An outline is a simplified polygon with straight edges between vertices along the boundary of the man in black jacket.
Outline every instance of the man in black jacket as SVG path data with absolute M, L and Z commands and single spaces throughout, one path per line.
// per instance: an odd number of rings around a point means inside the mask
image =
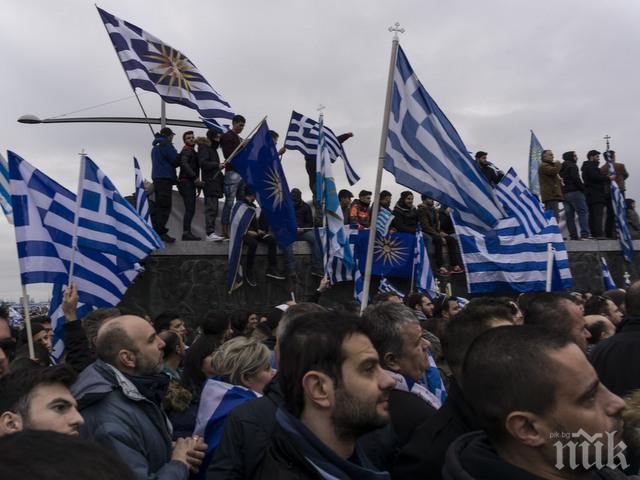
M 603 214 L 605 205 L 609 197 L 610 181 L 610 177 L 600 171 L 598 164 L 600 160 L 600 153 L 596 150 L 590 150 L 587 155 L 587 160 L 583 163 L 581 168 L 583 181 L 585 186 L 585 194 L 589 212 L 589 224 L 591 235 L 597 238 L 603 238 Z
M 199 174 L 198 157 L 195 148 L 195 137 L 193 131 L 187 131 L 183 135 L 184 146 L 179 155 L 180 161 L 180 170 L 178 178 L 178 189 L 184 203 L 183 230 L 182 240 L 200 240 L 200 238 L 194 235 L 191 231 L 191 223 L 195 212 L 196 196 L 196 181 L 198 181 Z
M 562 157 L 563 161 L 559 174 L 563 182 L 562 190 L 563 192 L 567 226 L 572 240 L 586 239 L 590 236 L 588 219 L 589 217 L 588 210 L 584 193 L 585 188 L 580 176 L 577 165 L 577 156 L 575 151 L 564 152 Z M 575 222 L 575 216 L 577 213 L 580 229 L 580 236 L 578 234 Z
M 483 151 L 478 151 L 475 155 L 476 162 L 478 167 L 489 183 L 493 189 L 496 186 L 504 176 L 504 172 L 503 172 L 490 162 L 487 159 L 488 153 Z
M 294 205 L 297 228 L 297 241 L 304 241 L 308 244 L 312 254 L 311 265 L 311 274 L 318 277 L 324 277 L 322 261 L 322 252 L 315 235 L 314 230 L 313 214 L 310 206 L 303 201 L 301 191 L 297 188 L 291 189 L 291 197 Z M 287 273 L 292 276 L 296 275 L 296 263 L 293 250 L 293 243 L 285 249 L 287 269 Z
M 215 129 L 209 129 L 206 134 L 206 138 L 199 137 L 197 140 L 198 146 L 198 162 L 202 177 L 204 201 L 205 205 L 205 219 L 206 241 L 221 241 L 225 238 L 215 233 L 215 224 L 218 213 L 219 200 L 223 195 L 223 190 L 224 175 L 221 169 L 221 164 L 217 150 L 219 145 L 220 134 Z

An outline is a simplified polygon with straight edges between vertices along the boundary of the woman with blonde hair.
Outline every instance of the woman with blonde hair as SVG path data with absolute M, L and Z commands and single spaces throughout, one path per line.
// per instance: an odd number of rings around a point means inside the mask
M 195 427 L 193 434 L 203 437 L 208 446 L 207 451 L 197 478 L 205 478 L 208 465 L 218 444 L 227 415 L 236 407 L 245 402 L 261 396 L 266 385 L 270 382 L 274 375 L 270 362 L 270 351 L 265 345 L 255 340 L 244 337 L 236 337 L 221 345 L 211 358 L 211 369 L 216 375 L 206 381 L 201 397 Z

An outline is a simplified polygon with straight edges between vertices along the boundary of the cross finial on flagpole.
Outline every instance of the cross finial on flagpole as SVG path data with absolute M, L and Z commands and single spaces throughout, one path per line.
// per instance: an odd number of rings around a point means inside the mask
M 397 22 L 394 24 L 395 25 L 388 28 L 388 31 L 394 33 L 394 35 L 393 39 L 396 40 L 399 38 L 397 33 L 404 33 L 405 29 L 404 28 L 400 28 L 400 24 L 401 23 Z
M 630 272 L 625 271 L 623 276 L 624 280 L 624 284 L 627 289 L 631 284 L 631 277 L 629 273 Z
M 319 104 L 317 111 L 319 112 L 319 116 L 322 117 L 323 117 L 323 110 L 327 107 L 323 106 L 325 105 Z
M 608 134 L 603 137 L 605 139 L 606 143 L 606 149 L 607 151 L 610 150 L 610 140 L 611 138 Z
M 84 148 L 82 148 L 80 153 L 78 154 L 82 157 L 86 156 L 86 152 Z

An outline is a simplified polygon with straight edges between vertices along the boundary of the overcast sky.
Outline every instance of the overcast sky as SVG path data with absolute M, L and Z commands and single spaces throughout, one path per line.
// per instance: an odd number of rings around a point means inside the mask
M 526 180 L 530 129 L 534 130 L 545 148 L 554 150 L 557 159 L 566 150 L 577 150 L 581 164 L 588 149 L 604 149 L 603 135 L 609 134 L 619 159 L 629 169 L 628 197 L 640 197 L 637 136 L 640 83 L 638 76 L 640 3 L 629 0 L 539 0 L 535 2 L 514 0 L 393 0 L 293 0 L 247 1 L 189 0 L 101 0 L 97 6 L 144 29 L 188 56 L 237 113 L 244 114 L 250 127 L 267 114 L 269 126 L 284 137 L 292 108 L 314 118 L 318 104 L 325 105 L 325 122 L 337 133 L 352 131 L 356 135 L 345 144 L 350 160 L 362 179 L 352 190 L 374 187 L 391 43 L 388 27 L 398 20 L 406 30 L 400 42 L 421 82 L 456 127 L 470 151 L 487 150 L 490 160 L 505 170 L 511 165 Z M 21 125 L 15 119 L 26 112 L 49 118 L 133 95 L 92 0 L 1 0 L 0 5 L 0 48 L 2 52 L 0 148 L 13 150 L 72 191 L 77 189 L 80 150 L 84 148 L 125 195 L 133 190 L 132 156 L 137 157 L 147 178 L 150 174 L 151 134 L 147 126 L 115 124 Z M 20 290 L 14 233 L 4 219 L 0 220 L 0 298 L 18 298 Z M 300 186 L 306 199 L 310 198 L 301 154 L 289 151 L 282 159 L 290 186 Z M 135 98 L 68 116 L 141 115 Z M 151 93 L 140 96 L 150 116 L 159 116 L 159 98 Z M 198 119 L 195 111 L 168 104 L 169 118 Z M 385 172 L 382 185 L 394 193 L 394 203 L 402 188 Z M 46 298 L 51 287 L 28 287 L 36 298 Z M 339 188 L 346 185 L 342 168 L 335 168 Z

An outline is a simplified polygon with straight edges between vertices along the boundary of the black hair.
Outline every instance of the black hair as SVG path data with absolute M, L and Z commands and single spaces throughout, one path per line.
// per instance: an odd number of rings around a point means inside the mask
M 379 198 L 382 199 L 387 197 L 391 197 L 392 196 L 391 192 L 390 192 L 386 190 L 382 190 L 379 195 Z
M 372 195 L 372 192 L 367 190 L 364 190 L 364 189 L 359 192 L 359 197 L 365 196 Z
M 536 325 L 541 326 L 568 334 L 571 330 L 572 320 L 565 307 L 566 302 L 575 303 L 574 299 L 568 294 L 552 292 L 538 292 L 529 296 L 526 303 L 521 306 L 524 318 L 524 325 Z
M 574 159 L 575 151 L 567 151 L 562 154 L 562 157 L 564 161 L 573 161 Z
M 468 350 L 463 364 L 462 375 L 462 387 L 466 398 L 473 399 L 472 406 L 479 424 L 488 434 L 494 445 L 499 446 L 508 435 L 504 425 L 507 417 L 512 411 L 525 411 L 537 414 L 543 414 L 553 407 L 555 402 L 557 363 L 550 357 L 549 353 L 574 344 L 572 339 L 567 335 L 540 326 L 524 326 L 498 327 L 488 330 L 475 339 Z
M 223 312 L 212 310 L 205 315 L 201 325 L 202 333 L 206 335 L 225 335 L 230 325 L 230 321 L 227 315 Z
M 164 311 L 157 316 L 153 321 L 153 326 L 157 333 L 166 330 L 170 329 L 171 320 L 180 319 L 180 313 L 176 311 Z
M 608 301 L 612 301 L 610 299 L 599 295 L 595 295 L 585 302 L 584 307 L 584 315 L 602 315 L 608 318 L 609 314 Z
M 338 193 L 338 195 L 339 199 L 346 198 L 353 198 L 353 193 L 346 189 L 341 189 Z
M 248 310 L 241 309 L 233 312 L 232 311 L 230 323 L 232 329 L 236 335 L 243 335 L 247 328 L 248 322 L 248 318 L 252 312 Z
M 279 134 L 274 130 L 270 130 L 269 132 L 271 135 L 275 143 L 278 140 L 279 136 Z
M 604 292 L 602 296 L 607 298 L 611 300 L 616 306 L 620 307 L 624 305 L 626 292 L 621 289 L 612 289 Z
M 232 119 L 232 124 L 239 123 L 246 123 L 246 120 L 244 116 L 237 114 L 239 115 L 234 115 L 234 117 Z
M 422 299 L 427 295 L 417 292 L 409 295 L 405 297 L 405 303 L 409 308 L 413 310 L 417 305 L 421 305 L 422 303 Z
M 596 150 L 590 150 L 587 154 L 587 159 L 590 160 L 592 159 L 590 158 L 596 155 L 600 155 L 601 152 L 600 152 Z
M 302 385 L 302 379 L 306 373 L 312 370 L 317 370 L 329 376 L 337 388 L 341 383 L 342 378 L 341 372 L 344 359 L 343 342 L 352 335 L 360 333 L 364 334 L 357 317 L 349 315 L 340 315 L 332 313 L 310 313 L 294 319 L 287 327 L 279 342 L 280 357 L 279 372 L 280 384 L 282 388 L 286 408 L 295 416 L 299 417 L 305 406 L 305 397 Z
M 488 155 L 488 153 L 483 151 L 477 151 L 475 155 L 476 160 L 477 159 L 484 156 Z
M 434 307 L 434 311 L 433 313 L 434 317 L 438 317 L 442 316 L 443 311 L 449 311 L 449 302 L 456 299 L 453 297 L 451 297 L 445 294 L 439 294 L 433 301 Z
M 220 141 L 219 140 L 215 138 L 221 133 L 217 130 L 212 128 L 208 130 L 207 129 L 206 135 L 207 139 L 211 142 L 212 145 L 218 141 Z
M 160 335 L 164 343 L 163 352 L 163 358 L 166 359 L 171 355 L 175 353 L 177 347 L 180 343 L 180 338 L 178 334 L 172 331 L 165 331 Z
M 602 320 L 597 321 L 587 325 L 586 327 L 591 335 L 591 337 L 587 339 L 589 344 L 596 344 L 601 340 L 601 336 L 606 330 L 606 322 Z
M 194 135 L 194 132 L 190 130 L 189 131 L 185 131 L 182 136 L 183 142 L 184 142 L 187 135 Z
M 83 438 L 51 431 L 33 430 L 25 430 L 0 438 L 0 468 L 3 478 L 60 480 L 91 478 L 93 480 L 135 480 L 135 476 L 128 466 L 115 454 L 102 446 Z
M 209 334 L 203 334 L 198 337 L 190 346 L 186 353 L 183 364 L 183 372 L 181 378 L 182 385 L 193 394 L 199 396 L 203 388 L 206 377 L 202 370 L 202 364 L 203 360 L 214 352 L 223 342 L 224 334 L 213 335 Z

